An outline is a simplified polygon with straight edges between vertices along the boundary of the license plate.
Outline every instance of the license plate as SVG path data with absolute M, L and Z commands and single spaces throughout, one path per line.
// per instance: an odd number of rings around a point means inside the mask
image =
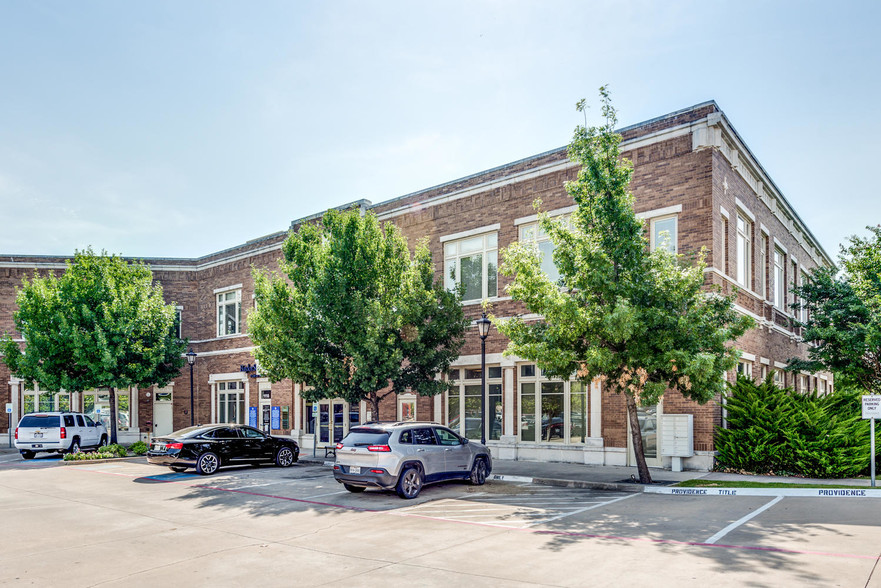
M 350 466 L 349 469 L 349 473 L 352 474 L 360 474 L 361 470 L 360 466 Z
M 43 433 L 38 431 L 34 433 L 34 438 L 41 438 L 43 437 Z
M 165 447 L 164 445 L 160 444 L 155 444 L 153 447 L 154 450 L 159 451 L 163 450 Z
M 31 448 L 41 448 L 43 447 L 42 444 L 32 444 Z

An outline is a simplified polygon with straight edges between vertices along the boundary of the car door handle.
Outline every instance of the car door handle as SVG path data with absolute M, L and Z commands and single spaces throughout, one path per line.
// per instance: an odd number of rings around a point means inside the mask
M 424 452 L 425 450 L 426 449 L 422 449 L 420 448 L 415 451 L 420 452 Z

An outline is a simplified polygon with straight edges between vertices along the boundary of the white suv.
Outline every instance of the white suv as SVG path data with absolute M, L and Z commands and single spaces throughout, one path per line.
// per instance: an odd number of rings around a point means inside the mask
M 108 436 L 106 428 L 102 422 L 93 420 L 88 416 L 81 413 L 63 412 L 46 412 L 44 413 L 33 413 L 23 416 L 15 431 L 15 445 L 24 459 L 31 459 L 39 452 L 77 453 L 84 447 L 96 447 L 108 445 Z

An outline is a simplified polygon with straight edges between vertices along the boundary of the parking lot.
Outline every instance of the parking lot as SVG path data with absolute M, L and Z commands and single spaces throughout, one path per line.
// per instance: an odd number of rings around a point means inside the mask
M 393 494 L 374 491 L 351 495 L 335 482 L 328 466 L 300 463 L 291 468 L 230 468 L 210 477 L 174 473 L 141 460 L 63 464 L 56 459 L 12 460 L 0 463 L 0 512 L 6 545 L 0 553 L 0 584 L 81 586 L 178 584 L 343 585 L 478 585 L 617 586 L 632 580 L 656 585 L 750 585 L 881 586 L 881 570 L 876 569 L 881 548 L 881 499 L 669 496 L 493 482 L 478 487 L 459 482 L 427 487 L 416 501 L 404 501 Z

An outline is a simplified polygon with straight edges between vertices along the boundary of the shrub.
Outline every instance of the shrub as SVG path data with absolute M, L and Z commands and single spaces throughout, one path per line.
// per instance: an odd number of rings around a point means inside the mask
M 747 378 L 740 378 L 731 386 L 726 405 L 728 428 L 717 430 L 716 446 L 719 466 L 759 473 L 793 474 L 810 477 L 833 478 L 848 477 L 865 473 L 868 469 L 870 457 L 869 423 L 860 418 L 860 392 L 843 390 L 828 395 L 804 394 L 775 386 L 770 378 L 758 384 Z
M 149 447 L 144 441 L 138 441 L 129 446 L 129 451 L 136 455 L 143 455 L 147 452 Z
M 126 457 L 127 453 L 127 449 L 123 446 L 118 444 L 112 444 L 98 449 L 98 453 L 109 454 L 110 457 Z

